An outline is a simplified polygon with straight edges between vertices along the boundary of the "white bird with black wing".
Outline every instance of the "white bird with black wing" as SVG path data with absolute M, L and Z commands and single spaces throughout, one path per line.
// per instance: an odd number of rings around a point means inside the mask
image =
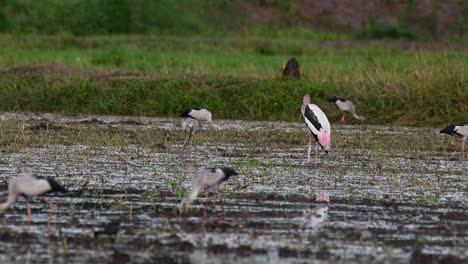
M 206 109 L 196 108 L 192 108 L 194 109 L 187 109 L 182 112 L 181 117 L 190 118 L 194 119 L 200 122 L 200 126 L 201 126 L 205 123 L 207 123 L 212 127 L 216 129 L 220 129 L 219 125 L 214 124 L 212 120 L 212 113 Z
M 317 166 L 318 152 L 319 146 L 323 151 L 328 152 L 331 147 L 331 131 L 330 124 L 324 112 L 316 105 L 310 103 L 310 95 L 305 95 L 303 99 L 303 104 L 301 108 L 301 113 L 308 128 L 310 133 L 310 137 L 308 149 L 308 158 L 307 165 L 310 166 L 310 156 L 312 145 L 312 137 L 314 137 L 318 145 L 316 149 L 316 153 L 315 166 Z
M 196 172 L 193 176 L 191 180 L 192 188 L 182 200 L 179 206 L 179 212 L 181 215 L 185 214 L 188 207 L 195 199 L 200 191 L 205 191 L 206 204 L 208 201 L 208 193 L 207 191 L 209 188 L 216 187 L 223 182 L 228 180 L 232 176 L 240 175 L 234 169 L 227 167 L 208 167 L 200 169 L 197 173 Z M 221 193 L 217 192 L 222 208 L 223 216 L 224 218 L 224 208 L 222 202 Z M 204 212 L 204 216 L 206 219 L 206 206 Z
M 54 178 L 48 177 L 47 178 L 36 176 L 21 176 L 12 180 L 9 185 L 9 192 L 7 200 L 5 203 L 0 204 L 0 213 L 3 213 L 4 211 L 12 206 L 20 195 L 24 195 L 26 202 L 26 206 L 28 218 L 28 228 L 31 223 L 31 209 L 29 203 L 29 198 L 41 196 L 41 195 L 52 192 L 66 192 L 67 190 L 53 179 Z M 45 198 L 46 197 L 41 197 L 40 200 L 49 205 L 49 210 L 48 229 L 51 233 L 51 215 L 54 207 L 52 202 Z
M 464 149 L 465 142 L 468 136 L 468 123 L 458 123 L 460 124 L 451 125 L 441 130 L 440 133 L 448 134 L 452 136 L 462 138 L 462 142 L 461 149 L 462 159 L 464 159 L 465 158 Z
M 333 98 L 328 99 L 328 101 L 336 105 L 337 108 L 343 112 L 343 114 L 341 120 L 342 124 L 345 125 L 346 121 L 345 117 L 346 113 L 347 112 L 351 113 L 355 118 L 361 121 L 365 121 L 366 119 L 365 117 L 357 115 L 355 106 L 352 102 L 346 99 L 342 98 L 333 97 Z

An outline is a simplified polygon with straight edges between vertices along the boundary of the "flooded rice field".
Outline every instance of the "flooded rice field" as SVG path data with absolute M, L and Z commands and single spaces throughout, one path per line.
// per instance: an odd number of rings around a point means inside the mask
M 332 151 L 328 154 L 321 153 L 317 168 L 306 168 L 308 135 L 303 123 L 257 122 L 222 120 L 216 122 L 223 129 L 203 131 L 196 135 L 191 160 L 182 160 L 179 154 L 186 135 L 177 129 L 177 119 L 6 113 L 1 116 L 5 139 L 1 142 L 0 171 L 2 186 L 1 199 L 6 200 L 7 181 L 18 175 L 53 176 L 71 191 L 47 196 L 58 206 L 52 218 L 53 228 L 51 235 L 47 233 L 48 207 L 37 199 L 32 200 L 32 225 L 28 231 L 24 198 L 19 198 L 17 203 L 0 217 L 0 263 L 362 263 L 464 263 L 468 257 L 468 161 L 460 160 L 459 147 L 452 144 L 452 139 L 438 134 L 437 129 L 375 126 L 348 126 L 332 125 Z M 214 191 L 210 192 L 210 200 L 206 206 L 202 193 L 194 202 L 185 218 L 177 217 L 177 206 L 190 185 L 190 178 L 201 166 L 231 166 L 242 174 L 220 185 L 226 218 L 221 217 L 221 207 Z M 330 195 L 330 203 L 317 202 L 317 197 L 325 193 Z M 95 140 L 94 133 L 111 133 L 105 140 Z M 203 218 L 205 208 L 208 216 Z

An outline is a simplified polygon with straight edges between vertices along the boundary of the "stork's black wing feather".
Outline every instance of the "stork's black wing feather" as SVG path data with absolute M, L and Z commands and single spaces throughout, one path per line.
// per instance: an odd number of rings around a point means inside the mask
M 240 175 L 232 168 L 226 167 L 221 167 L 219 168 L 223 171 L 224 175 L 223 180 L 222 178 L 221 182 L 224 181 L 228 180 L 230 176 Z
M 191 117 L 189 114 L 192 110 L 193 109 L 191 109 L 187 109 L 185 110 L 181 113 L 181 117 L 188 117 L 186 118 Z
M 459 134 L 455 131 L 455 126 L 457 125 L 451 125 L 441 130 L 440 133 L 443 133 L 448 134 L 452 136 L 459 137 L 463 136 Z
M 319 121 L 317 117 L 314 113 L 310 108 L 309 106 L 306 106 L 305 111 L 305 117 L 319 132 L 322 127 L 322 126 Z
M 458 127 L 462 127 L 468 125 L 465 123 L 457 123 L 459 124 L 451 125 L 441 130 L 440 133 L 443 133 L 451 135 L 457 137 L 462 137 L 464 136 L 456 132 L 455 129 L 458 125 Z
M 51 187 L 52 188 L 50 192 L 67 192 L 67 189 L 66 189 L 61 185 L 54 179 L 50 177 L 45 178 Z

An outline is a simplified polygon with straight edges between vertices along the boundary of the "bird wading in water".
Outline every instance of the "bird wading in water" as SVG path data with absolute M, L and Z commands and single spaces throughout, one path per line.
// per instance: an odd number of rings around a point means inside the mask
M 23 195 L 25 199 L 26 203 L 26 207 L 28 218 L 28 231 L 30 227 L 32 214 L 31 209 L 29 203 L 29 199 L 33 197 L 38 197 L 43 195 L 47 193 L 56 192 L 66 192 L 67 190 L 53 179 L 54 178 L 48 177 L 47 178 L 36 176 L 20 176 L 12 180 L 9 185 L 9 190 L 7 201 L 4 203 L 0 204 L 0 213 L 2 213 L 7 209 L 11 207 L 16 201 L 19 196 Z M 49 234 L 51 231 L 51 218 L 54 207 L 53 203 L 44 197 L 40 197 L 41 201 L 48 204 L 49 208 L 48 228 Z
M 186 214 L 187 209 L 190 205 L 195 199 L 200 191 L 205 191 L 205 206 L 203 216 L 205 220 L 207 216 L 206 205 L 208 202 L 208 194 L 207 190 L 212 187 L 216 188 L 223 182 L 228 180 L 232 176 L 240 175 L 234 169 L 227 167 L 207 167 L 201 169 L 192 176 L 191 182 L 192 188 L 182 200 L 178 207 L 179 213 L 181 216 Z M 217 190 L 216 190 L 222 210 L 223 221 L 225 216 L 224 207 L 222 201 L 221 193 Z

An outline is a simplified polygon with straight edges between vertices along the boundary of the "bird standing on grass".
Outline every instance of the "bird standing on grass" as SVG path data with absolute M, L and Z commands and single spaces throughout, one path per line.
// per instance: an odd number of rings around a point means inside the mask
M 308 157 L 307 166 L 310 167 L 310 156 L 312 145 L 312 137 L 314 137 L 318 145 L 316 148 L 316 152 L 315 167 L 317 166 L 318 152 L 319 145 L 324 152 L 328 153 L 331 146 L 331 131 L 329 122 L 326 116 L 322 110 L 316 105 L 310 103 L 310 96 L 306 94 L 303 98 L 303 104 L 301 108 L 301 113 L 308 128 L 310 132 L 310 137 L 308 151 Z
M 356 110 L 354 104 L 350 101 L 346 99 L 342 98 L 333 97 L 333 98 L 328 99 L 328 101 L 335 104 L 339 110 L 343 112 L 343 115 L 341 119 L 342 124 L 345 125 L 346 123 L 345 117 L 346 113 L 347 112 L 351 113 L 355 118 L 361 121 L 366 121 L 365 117 L 357 115 Z
M 31 221 L 31 209 L 29 205 L 29 198 L 34 197 L 40 196 L 47 193 L 52 192 L 66 192 L 67 190 L 53 179 L 54 178 L 48 177 L 47 178 L 36 176 L 21 176 L 14 179 L 10 182 L 9 187 L 9 192 L 7 200 L 5 203 L 0 204 L 0 213 L 11 207 L 17 200 L 18 196 L 23 195 L 26 201 L 26 206 L 28 218 L 28 228 L 30 227 Z M 41 197 L 40 200 L 49 205 L 49 211 L 48 228 L 49 234 L 51 231 L 51 215 L 54 207 L 52 202 L 45 197 Z
M 461 149 L 462 159 L 465 159 L 464 151 L 464 147 L 466 139 L 468 136 L 468 123 L 458 123 L 460 124 L 451 125 L 441 130 L 440 133 L 443 133 L 448 134 L 455 137 L 459 137 L 462 138 L 462 142 Z
M 201 169 L 192 177 L 191 181 L 192 185 L 192 189 L 182 200 L 179 206 L 179 214 L 182 215 L 186 214 L 187 209 L 197 196 L 200 191 L 204 190 L 206 201 L 203 216 L 205 220 L 207 215 L 206 209 L 206 205 L 208 202 L 208 194 L 207 189 L 213 187 L 217 187 L 221 183 L 227 180 L 232 176 L 239 175 L 234 169 L 227 167 L 207 167 Z M 222 208 L 222 216 L 224 220 L 225 214 L 221 195 L 217 190 L 217 194 Z
M 197 120 L 190 117 L 185 119 L 182 123 L 182 130 L 188 133 L 188 136 L 184 143 L 181 155 L 182 160 L 184 156 L 187 143 L 189 143 L 189 159 L 191 158 L 192 148 L 192 144 L 194 136 L 194 134 L 198 132 L 200 128 L 200 124 Z
M 216 129 L 220 129 L 219 125 L 214 124 L 212 120 L 212 113 L 210 112 L 206 109 L 195 108 L 193 109 L 187 109 L 182 112 L 181 117 L 190 118 L 194 119 L 200 122 L 200 126 L 204 125 L 203 124 L 203 123 L 207 123 L 212 127 Z

